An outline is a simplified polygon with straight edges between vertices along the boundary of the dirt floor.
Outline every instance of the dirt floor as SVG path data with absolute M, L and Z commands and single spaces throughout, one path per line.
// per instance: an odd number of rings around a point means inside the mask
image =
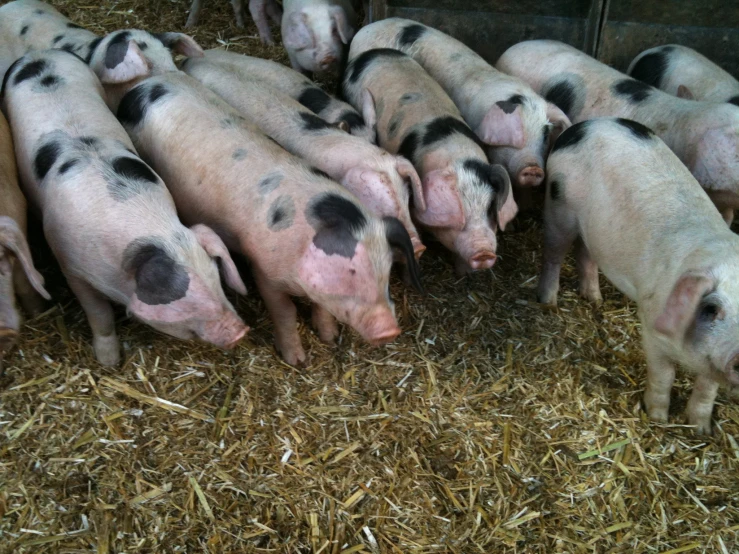
M 696 438 L 681 416 L 692 384 L 683 374 L 673 390 L 673 411 L 669 425 L 649 424 L 640 406 L 646 372 L 634 306 L 610 286 L 604 286 L 605 305 L 595 309 L 577 297 L 573 263 L 564 268 L 560 309 L 545 310 L 534 302 L 542 233 L 540 221 L 524 218 L 500 238 L 500 259 L 494 271 L 458 279 L 442 249 L 432 246 L 421 261 L 427 293 L 424 298 L 395 281 L 392 290 L 404 334 L 392 345 L 372 349 L 345 328 L 338 347 L 322 346 L 307 323 L 300 329 L 313 363 L 300 371 L 281 362 L 272 348 L 272 326 L 252 283 L 248 297 L 237 301 L 237 308 L 254 330 L 233 353 L 169 339 L 119 313 L 118 329 L 126 349 L 124 366 L 110 370 L 95 363 L 86 319 L 49 257 L 36 242 L 39 264 L 56 302 L 43 316 L 27 322 L 19 348 L 8 356 L 0 383 L 0 553 L 266 552 L 304 553 L 507 552 L 739 552 L 739 409 L 724 391 L 718 398 L 713 438 Z M 154 31 L 183 30 L 189 2 L 183 0 L 79 1 L 53 2 L 75 21 L 100 33 L 133 26 Z M 209 0 L 192 35 L 205 47 L 228 46 L 234 50 L 287 62 L 282 47 L 263 48 L 250 21 L 244 31 L 234 25 L 229 1 Z

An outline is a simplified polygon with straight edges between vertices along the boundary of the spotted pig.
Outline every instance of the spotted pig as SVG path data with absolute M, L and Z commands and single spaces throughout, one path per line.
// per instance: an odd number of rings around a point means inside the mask
M 676 366 L 681 366 L 698 375 L 687 408 L 688 421 L 701 433 L 710 433 L 712 408 L 719 384 L 739 385 L 739 238 L 727 228 L 702 188 L 684 165 L 652 131 L 637 122 L 625 119 L 601 118 L 575 124 L 559 137 L 550 155 L 546 198 L 543 265 L 538 291 L 540 302 L 556 305 L 560 267 L 570 246 L 579 238 L 577 252 L 581 294 L 590 301 L 601 302 L 597 267 L 619 290 L 637 303 L 647 361 L 646 409 L 652 420 L 666 421 Z
M 119 362 L 119 347 L 110 300 L 123 304 L 131 314 L 160 331 L 184 339 L 196 338 L 228 349 L 241 339 L 247 330 L 222 291 L 217 260 L 221 263 L 227 284 L 242 295 L 247 291 L 224 244 L 212 230 L 201 224 L 188 229 L 179 222 L 171 196 L 157 174 L 139 159 L 129 137 L 106 106 L 99 81 L 81 59 L 60 49 L 32 52 L 19 59 L 6 73 L 3 85 L 3 106 L 8 114 L 16 146 L 20 173 L 28 197 L 42 213 L 44 233 L 70 286 L 86 313 L 92 330 L 95 354 L 100 362 L 109 366 Z
M 426 228 L 456 255 L 457 271 L 491 268 L 495 262 L 497 245 L 495 231 L 498 226 L 502 229 L 515 215 L 517 208 L 511 194 L 509 177 L 501 165 L 490 165 L 479 140 L 464 122 L 454 103 L 418 63 L 398 50 L 387 49 L 357 50 L 355 41 L 350 48 L 350 59 L 342 84 L 344 96 L 354 105 L 363 110 L 364 118 L 368 125 L 376 125 L 379 145 L 389 151 L 402 155 L 414 164 L 422 180 L 424 204 L 414 204 L 412 214 L 419 224 Z
M 691 101 L 672 96 L 642 82 L 628 77 L 572 47 L 556 41 L 537 40 L 520 43 L 508 49 L 497 62 L 498 68 L 522 78 L 546 98 L 560 107 L 573 123 L 597 117 L 616 116 L 635 120 L 652 129 L 673 151 L 690 170 L 709 195 L 728 223 L 732 220 L 734 209 L 739 208 L 739 107 L 733 105 Z

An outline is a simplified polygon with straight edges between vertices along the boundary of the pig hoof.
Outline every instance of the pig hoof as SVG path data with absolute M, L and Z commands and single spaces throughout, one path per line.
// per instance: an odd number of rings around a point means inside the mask
M 557 306 L 557 292 L 539 291 L 537 293 L 537 301 L 538 303 L 555 307 Z
M 602 305 L 603 301 L 600 291 L 595 291 L 581 290 L 580 293 L 581 297 L 588 301 L 597 306 Z
M 713 434 L 710 419 L 707 421 L 697 422 L 693 422 L 692 425 L 695 425 L 695 433 L 698 435 L 710 436 Z
M 660 423 L 664 423 L 668 421 L 668 408 L 659 408 L 653 407 L 650 409 L 648 409 L 648 413 L 650 420 Z
M 94 350 L 98 361 L 101 365 L 108 366 L 115 366 L 119 364 L 120 358 L 119 344 L 116 335 L 111 336 L 95 337 L 93 341 Z
M 306 365 L 307 357 L 301 345 L 297 347 L 285 348 L 276 347 L 278 351 L 287 364 L 296 367 L 304 367 Z

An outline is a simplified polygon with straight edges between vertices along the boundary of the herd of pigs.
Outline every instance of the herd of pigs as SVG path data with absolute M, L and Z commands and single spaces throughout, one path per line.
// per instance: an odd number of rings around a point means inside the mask
M 247 291 L 228 250 L 245 255 L 273 322 L 277 350 L 289 364 L 305 363 L 292 296 L 306 296 L 312 304 L 312 322 L 321 340 L 331 343 L 338 335 L 337 320 L 349 325 L 371 344 L 384 344 L 400 334 L 388 288 L 392 264 L 397 263 L 406 282 L 422 291 L 418 259 L 425 249 L 416 226 L 454 253 L 458 272 L 491 269 L 496 259 L 496 233 L 516 216 L 519 201 L 545 182 L 543 266 L 537 295 L 541 303 L 556 304 L 561 263 L 574 243 L 582 296 L 599 303 L 598 269 L 638 306 L 648 367 L 645 406 L 651 419 L 666 421 L 676 365 L 697 374 L 686 416 L 700 433 L 710 433 L 712 409 L 719 385 L 739 386 L 739 239 L 729 228 L 739 201 L 739 82 L 699 53 L 674 44 L 645 51 L 632 62 L 627 76 L 564 44 L 545 40 L 525 41 L 508 49 L 493 67 L 451 36 L 412 21 L 392 18 L 367 25 L 355 34 L 355 14 L 348 2 L 333 0 L 285 0 L 283 10 L 273 1 L 252 0 L 249 6 L 264 42 L 271 42 L 268 18 L 282 22 L 283 41 L 294 68 L 222 50 L 203 51 L 187 34 L 121 30 L 101 38 L 71 22 L 50 6 L 36 0 L 17 0 L 0 7 L 1 104 L 9 125 L 0 115 L 0 352 L 14 343 L 19 325 L 14 296 L 30 314 L 43 309 L 44 280 L 34 267 L 25 237 L 26 197 L 41 219 L 46 239 L 88 318 L 97 360 L 110 366 L 121 359 L 111 301 L 122 304 L 138 319 L 167 334 L 232 348 L 249 330 L 225 296 L 220 280 L 241 295 Z M 335 69 L 341 65 L 341 101 L 323 91 L 305 75 Z M 195 24 L 201 1 L 195 0 L 188 24 Z M 177 66 L 172 54 L 186 57 Z

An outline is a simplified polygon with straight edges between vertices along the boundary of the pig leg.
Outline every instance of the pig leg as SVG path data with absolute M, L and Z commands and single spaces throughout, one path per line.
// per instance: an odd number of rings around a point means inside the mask
M 109 300 L 102 295 L 87 283 L 76 277 L 67 276 L 68 284 L 78 299 L 87 316 L 93 335 L 93 346 L 97 359 L 102 365 L 111 366 L 117 365 L 120 360 L 119 342 L 116 334 L 113 310 Z
M 193 0 L 190 9 L 190 13 L 186 22 L 185 27 L 189 28 L 197 25 L 198 20 L 200 11 L 202 6 L 202 0 Z
M 269 45 L 274 45 L 274 41 L 272 37 L 270 26 L 267 17 L 270 4 L 269 0 L 250 0 L 248 5 L 250 13 L 257 27 L 262 42 Z
M 283 13 L 282 8 L 275 0 L 266 0 L 266 6 L 265 10 L 267 14 L 272 20 L 274 24 L 280 25 Z
M 302 365 L 307 361 L 297 329 L 297 310 L 295 305 L 288 294 L 278 289 L 259 271 L 255 267 L 254 274 L 257 286 L 269 312 L 275 328 L 275 344 L 278 351 L 288 364 L 295 366 Z
M 539 302 L 545 304 L 556 305 L 561 265 L 568 251 L 577 237 L 577 223 L 573 213 L 564 205 L 550 205 L 554 202 L 563 202 L 561 201 L 550 201 L 547 197 L 547 204 L 545 210 L 544 235 L 543 264 L 538 287 L 537 296 Z
M 696 433 L 701 434 L 711 435 L 711 418 L 716 395 L 717 395 L 719 386 L 718 382 L 705 375 L 698 375 L 694 384 L 692 393 L 687 406 L 688 423 L 696 426 Z
M 652 341 L 649 333 L 645 332 L 643 341 L 647 362 L 647 381 L 644 396 L 644 402 L 649 418 L 655 421 L 662 422 L 667 422 L 670 400 L 670 393 L 675 377 L 675 366 L 659 349 Z
M 602 304 L 602 298 L 599 285 L 598 271 L 598 267 L 590 255 L 588 248 L 580 238 L 576 243 L 576 259 L 578 272 L 580 283 L 579 292 L 581 296 L 591 302 L 598 304 Z
M 339 333 L 339 329 L 338 324 L 333 315 L 320 305 L 314 303 L 312 306 L 312 321 L 313 325 L 318 332 L 319 338 L 325 343 L 333 345 Z
M 38 293 L 34 289 L 28 280 L 20 264 L 16 263 L 13 269 L 13 279 L 15 292 L 18 297 L 23 308 L 26 313 L 31 316 L 35 316 L 41 313 L 45 308 L 44 301 Z
M 244 11 L 243 0 L 231 0 L 236 20 L 237 27 L 242 28 L 244 27 Z

